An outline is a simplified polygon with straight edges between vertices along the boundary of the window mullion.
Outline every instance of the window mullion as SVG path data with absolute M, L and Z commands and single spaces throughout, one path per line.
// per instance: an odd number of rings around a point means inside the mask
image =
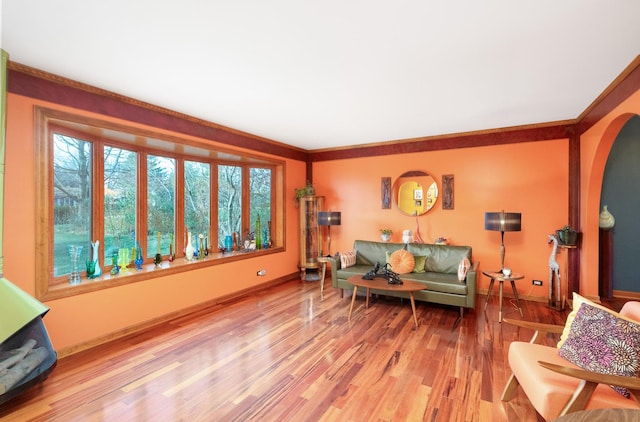
M 104 248 L 105 242 L 104 239 L 104 208 L 105 204 L 104 197 L 104 143 L 99 141 L 93 141 L 93 164 L 92 169 L 93 173 L 92 218 L 92 243 L 96 240 L 100 240 L 100 245 Z M 101 255 L 98 260 L 103 263 L 103 258 Z M 104 255 L 104 249 L 103 250 L 102 255 Z M 92 256 L 90 252 L 89 256 Z
M 147 221 L 148 204 L 147 203 L 147 192 L 148 188 L 147 181 L 147 153 L 143 151 L 138 151 L 137 174 L 137 182 L 138 188 L 137 192 L 138 198 L 138 202 L 136 219 L 137 235 L 137 239 L 143 251 L 147 251 L 147 238 L 146 233 L 148 232 Z M 147 256 L 143 252 L 143 257 Z
M 174 227 L 175 225 L 174 241 L 176 250 L 174 252 L 177 257 L 183 257 L 185 245 L 184 239 L 185 225 L 185 218 L 184 207 L 178 204 L 184 204 L 185 198 L 185 189 L 184 180 L 185 176 L 184 167 L 184 159 L 178 159 L 176 162 L 176 182 L 175 203 L 176 207 L 174 216 L 175 218 Z
M 219 192 L 218 175 L 218 166 L 216 162 L 211 162 L 210 177 L 210 215 L 209 246 L 212 252 L 218 252 L 218 246 L 221 242 L 222 239 L 218 239 L 218 227 L 219 229 L 218 220 L 219 215 L 218 204 L 219 197 L 218 190 Z

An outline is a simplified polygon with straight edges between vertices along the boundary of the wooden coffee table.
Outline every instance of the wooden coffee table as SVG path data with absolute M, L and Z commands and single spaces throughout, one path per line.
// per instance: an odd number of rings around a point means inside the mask
M 367 289 L 365 308 L 368 308 L 370 291 L 372 289 L 387 291 L 401 291 L 408 292 L 412 309 L 414 322 L 415 326 L 418 327 L 418 323 L 415 306 L 414 293 L 416 291 L 424 290 L 427 286 L 416 282 L 407 280 L 403 280 L 403 284 L 389 284 L 385 279 L 379 278 L 375 278 L 372 280 L 363 279 L 360 275 L 350 277 L 347 281 L 354 286 L 353 294 L 348 319 L 350 320 L 356 297 L 358 287 L 363 287 Z

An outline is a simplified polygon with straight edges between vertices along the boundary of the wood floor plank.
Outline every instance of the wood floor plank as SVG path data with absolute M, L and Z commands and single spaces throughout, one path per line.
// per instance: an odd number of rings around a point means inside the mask
M 510 421 L 536 421 L 537 415 L 521 391 L 510 403 L 500 402 L 502 388 L 510 372 L 506 358 L 509 345 L 514 340 L 528 340 L 532 332 L 497 322 L 497 298 L 491 298 L 486 313 L 482 311 L 484 296 L 477 297 L 478 309 L 467 311 L 460 321 L 458 308 L 418 302 L 416 308 L 419 326 L 415 328 L 409 301 L 383 297 L 373 298 L 368 309 L 364 308 L 364 297 L 357 298 L 352 320 L 348 319 L 351 294 L 341 298 L 338 290 L 327 287 L 321 299 L 318 283 L 293 281 L 180 317 L 161 325 L 61 359 L 48 380 L 0 407 L 0 419 L 8 421 L 205 421 L 217 420 L 304 421 Z M 541 303 L 522 301 L 524 315 L 547 323 L 562 323 L 567 313 L 548 309 Z M 504 316 L 518 317 L 520 313 L 505 301 Z M 544 342 L 554 344 L 558 337 L 550 336 Z

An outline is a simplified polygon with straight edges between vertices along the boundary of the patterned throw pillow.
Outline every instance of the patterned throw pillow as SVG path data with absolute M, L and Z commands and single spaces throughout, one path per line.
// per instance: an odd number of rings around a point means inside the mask
M 347 268 L 352 266 L 355 265 L 356 259 L 356 252 L 354 251 L 350 251 L 348 252 L 344 252 L 340 254 L 340 260 L 341 268 Z
M 470 260 L 466 257 L 461 260 L 461 261 L 458 268 L 458 280 L 462 282 L 466 280 L 467 274 L 471 266 L 471 264 Z
M 583 303 L 580 307 L 571 326 L 570 332 L 565 342 L 558 350 L 560 356 L 585 370 L 605 374 L 637 377 L 640 369 L 640 324 L 627 319 L 612 311 L 607 310 L 592 306 L 588 303 Z M 630 392 L 625 388 L 617 386 L 611 387 L 625 397 L 630 397 Z
M 399 274 L 405 274 L 409 273 L 413 271 L 415 265 L 415 261 L 414 257 L 411 253 L 404 249 L 400 249 L 392 253 L 389 257 L 388 262 L 390 266 L 393 271 Z
M 592 306 L 598 308 L 602 309 L 606 311 L 611 311 L 600 304 L 595 303 L 588 299 L 582 296 L 575 292 L 573 292 L 572 310 L 567 317 L 564 329 L 556 346 L 558 348 L 560 348 L 567 338 L 571 330 L 571 325 L 580 307 L 583 303 L 587 303 Z

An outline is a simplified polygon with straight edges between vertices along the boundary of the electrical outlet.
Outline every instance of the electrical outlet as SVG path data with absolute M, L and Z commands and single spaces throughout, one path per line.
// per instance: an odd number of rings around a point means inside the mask
M 536 279 L 532 280 L 532 285 L 540 286 L 544 285 L 543 284 L 542 280 L 534 280 Z

